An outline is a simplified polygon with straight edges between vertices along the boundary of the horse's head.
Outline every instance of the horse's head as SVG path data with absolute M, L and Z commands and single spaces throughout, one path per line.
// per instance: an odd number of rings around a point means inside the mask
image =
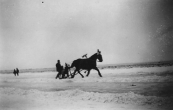
M 103 61 L 101 53 L 102 52 L 98 50 L 97 53 L 96 53 L 87 59 L 94 60 L 96 61 L 98 58 L 99 62 L 102 62 Z
M 102 52 L 98 50 L 97 53 L 97 59 L 100 61 L 98 62 L 102 62 L 103 61 L 101 53 Z

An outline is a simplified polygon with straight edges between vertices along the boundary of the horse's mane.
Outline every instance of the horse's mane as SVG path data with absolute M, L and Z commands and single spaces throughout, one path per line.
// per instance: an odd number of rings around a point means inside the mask
M 94 54 L 87 59 L 92 59 L 92 60 L 96 59 L 97 55 L 97 53 Z

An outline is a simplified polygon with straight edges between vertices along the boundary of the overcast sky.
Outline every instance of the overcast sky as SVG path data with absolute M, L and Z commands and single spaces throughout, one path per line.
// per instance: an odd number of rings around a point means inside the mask
M 88 57 L 95 53 L 99 49 L 101 50 L 103 58 L 103 62 L 98 64 L 110 64 L 144 62 L 168 60 L 173 60 L 173 0 L 0 0 L 0 69 L 28 68 L 45 68 L 54 67 L 58 59 L 60 59 L 63 65 L 65 62 L 69 63 L 87 53 Z

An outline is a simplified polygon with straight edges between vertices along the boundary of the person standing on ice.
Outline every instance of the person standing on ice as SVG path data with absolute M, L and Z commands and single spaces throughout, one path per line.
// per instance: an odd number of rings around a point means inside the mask
M 16 76 L 16 70 L 14 68 L 13 74 Z
M 16 75 L 19 76 L 19 70 L 20 69 L 16 68 Z
M 61 66 L 60 61 L 59 59 L 56 64 L 56 70 L 58 73 L 56 77 L 57 80 L 58 76 L 59 78 L 61 74 L 63 69 L 63 66 Z

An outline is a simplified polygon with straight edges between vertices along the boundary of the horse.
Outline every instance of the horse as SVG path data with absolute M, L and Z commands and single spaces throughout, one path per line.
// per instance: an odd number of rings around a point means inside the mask
M 84 59 L 78 59 L 73 61 L 70 68 L 76 67 L 75 68 L 75 69 L 71 77 L 74 78 L 76 72 L 78 72 L 81 76 L 83 79 L 84 77 L 80 72 L 80 70 L 87 70 L 88 72 L 86 76 L 88 77 L 90 73 L 91 69 L 94 69 L 98 71 L 98 74 L 101 78 L 102 76 L 98 68 L 97 69 L 97 65 L 96 62 L 98 58 L 99 62 L 102 62 L 103 61 L 102 56 L 100 51 L 98 49 L 97 53 L 93 54 L 91 57 Z

